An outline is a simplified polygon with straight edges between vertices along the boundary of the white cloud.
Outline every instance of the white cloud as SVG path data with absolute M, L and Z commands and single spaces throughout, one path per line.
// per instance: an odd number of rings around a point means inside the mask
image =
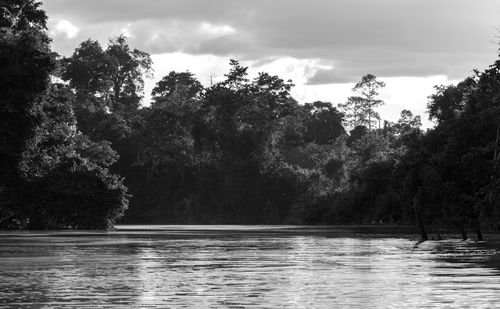
M 128 38 L 133 37 L 133 33 L 132 35 L 131 30 L 132 24 L 130 23 L 129 22 L 126 26 L 120 29 L 120 33 L 126 37 Z
M 439 85 L 444 85 L 457 84 L 460 80 L 450 80 L 444 75 L 437 75 L 426 77 L 401 77 L 381 78 L 386 84 L 386 86 L 380 93 L 381 98 L 386 104 L 379 109 L 379 111 L 383 118 L 393 122 L 398 120 L 400 115 L 401 110 L 406 109 L 410 110 L 414 114 L 420 115 L 422 119 L 422 124 L 424 128 L 431 128 L 434 124 L 428 118 L 427 109 L 428 97 L 432 94 L 436 92 L 434 86 Z
M 240 59 L 260 61 L 265 58 L 277 58 L 288 57 L 304 59 L 318 58 L 325 63 L 333 64 L 333 68 L 324 68 L 311 77 L 309 84 L 324 84 L 353 82 L 366 73 L 389 77 L 407 76 L 422 77 L 442 74 L 452 78 L 463 78 L 470 74 L 472 68 L 483 68 L 490 64 L 497 54 L 498 46 L 489 42 L 494 41 L 500 15 L 500 0 L 469 1 L 465 0 L 443 0 L 437 1 L 401 0 L 338 0 L 334 1 L 314 0 L 303 1 L 273 0 L 238 1 L 230 0 L 207 1 L 203 0 L 171 0 L 167 1 L 149 0 L 138 1 L 128 0 L 91 0 L 81 1 L 51 0 L 45 1 L 44 6 L 51 18 L 70 20 L 78 24 L 82 29 L 81 38 L 91 38 L 105 41 L 119 34 L 121 29 L 129 23 L 134 24 L 126 30 L 133 36 L 130 41 L 131 45 L 152 54 L 159 54 L 179 52 L 202 55 L 209 54 L 226 57 L 234 54 Z M 67 39 L 54 41 L 54 45 L 60 48 L 59 52 L 68 53 L 66 44 Z
M 206 33 L 215 36 L 215 37 L 227 35 L 235 33 L 236 31 L 235 29 L 228 25 L 216 25 L 205 22 L 203 22 L 200 27 L 200 30 L 204 33 Z
M 89 0 L 83 1 L 51 0 L 43 4 L 51 20 L 50 27 L 54 50 L 64 55 L 70 55 L 80 42 L 88 38 L 97 39 L 105 46 L 108 40 L 122 33 L 128 36 L 130 46 L 152 54 L 156 78 L 146 82 L 144 103 L 149 104 L 151 90 L 156 82 L 171 71 L 192 71 L 204 85 L 209 85 L 210 76 L 214 75 L 214 82 L 221 81 L 228 70 L 229 58 L 241 59 L 252 77 L 260 70 L 295 82 L 292 94 L 300 102 L 329 101 L 335 104 L 346 100 L 354 83 L 367 73 L 375 74 L 388 85 L 380 94 L 386 103 L 379 110 L 384 120 L 396 121 L 402 108 L 421 115 L 425 127 L 432 126 L 425 113 L 428 96 L 435 92 L 433 85 L 448 84 L 471 75 L 474 68 L 481 70 L 493 62 L 498 54 L 498 44 L 493 44 L 500 15 L 500 0 L 469 1 L 465 0 L 447 0 L 423 2 L 418 0 L 401 1 L 397 0 L 338 0 L 334 1 L 314 0 L 302 1 L 274 0 L 236 1 L 172 0 L 168 1 L 144 0 L 140 2 L 131 0 Z
M 60 34 L 65 34 L 68 39 L 75 38 L 79 32 L 81 30 L 69 21 L 64 19 L 61 19 L 55 26 L 53 31 L 52 31 L 55 35 Z

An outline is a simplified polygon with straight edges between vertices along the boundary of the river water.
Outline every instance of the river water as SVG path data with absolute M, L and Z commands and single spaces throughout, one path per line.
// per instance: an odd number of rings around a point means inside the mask
M 397 237 L 372 231 L 332 227 L 250 226 L 118 226 L 116 231 L 102 232 L 0 232 L 0 307 L 114 307 L 257 308 L 340 308 L 351 307 L 374 308 L 453 307 L 488 308 L 500 306 L 500 249 L 494 238 L 485 243 L 453 240 L 431 241 L 415 246 L 417 236 L 398 233 Z

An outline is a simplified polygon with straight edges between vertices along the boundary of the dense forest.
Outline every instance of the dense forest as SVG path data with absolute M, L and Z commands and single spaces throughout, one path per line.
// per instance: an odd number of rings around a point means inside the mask
M 420 117 L 405 109 L 396 123 L 382 121 L 376 109 L 384 103 L 377 94 L 386 85 L 370 73 L 360 78 L 347 101 L 338 105 L 327 102 L 298 103 L 290 94 L 294 83 L 266 73 L 250 78 L 245 67 L 235 60 L 230 60 L 230 68 L 223 81 L 204 87 L 191 72 L 172 72 L 158 80 L 152 92 L 152 104 L 142 105 L 144 78 L 152 77 L 152 61 L 149 54 L 131 47 L 124 36 L 113 38 L 104 46 L 91 39 L 81 43 L 68 58 L 52 52 L 46 27 L 47 17 L 38 2 L 0 1 L 0 55 L 0 229 L 108 228 L 117 223 L 264 224 L 324 224 L 379 223 L 418 224 L 423 239 L 427 238 L 425 226 L 456 228 L 466 238 L 468 229 L 475 229 L 481 239 L 481 224 L 488 230 L 499 230 L 499 192 L 500 60 L 456 85 L 437 86 L 428 103 L 428 113 L 436 126 L 423 132 Z

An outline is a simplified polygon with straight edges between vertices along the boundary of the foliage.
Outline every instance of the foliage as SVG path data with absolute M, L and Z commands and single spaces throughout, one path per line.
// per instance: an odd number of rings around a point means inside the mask
M 357 126 L 366 126 L 370 131 L 372 127 L 376 127 L 377 121 L 380 120 L 380 116 L 375 109 L 377 107 L 384 104 L 384 102 L 377 98 L 379 94 L 379 90 L 385 87 L 385 83 L 377 80 L 375 75 L 367 74 L 361 78 L 361 80 L 354 85 L 353 91 L 358 93 L 358 95 L 349 97 L 346 103 L 339 105 L 339 108 L 346 114 L 346 123 L 349 127 L 354 128 Z
M 62 84 L 51 83 L 50 78 L 56 66 L 56 55 L 50 51 L 49 40 L 46 34 L 46 15 L 40 8 L 40 3 L 35 1 L 15 1 L 1 2 L 0 29 L 0 63 L 2 72 L 0 87 L 2 94 L 0 112 L 0 159 L 2 163 L 0 173 L 0 228 L 108 228 L 123 214 L 128 202 L 127 190 L 118 176 L 109 174 L 106 168 L 117 160 L 117 155 L 109 146 L 109 142 L 94 142 L 77 130 L 73 109 L 74 93 Z
M 317 144 L 332 144 L 337 138 L 345 133 L 342 123 L 344 115 L 337 110 L 331 103 L 327 102 L 316 101 L 316 102 L 303 104 L 305 108 L 310 116 L 305 121 L 306 132 L 304 138 L 305 142 L 313 142 Z
M 471 226 L 480 232 L 482 223 L 491 229 L 499 229 L 500 138 L 500 59 L 484 71 L 455 85 L 436 87 L 436 92 L 429 97 L 428 112 L 437 125 L 426 132 L 421 131 L 421 117 L 405 109 L 396 123 L 381 120 L 376 108 L 383 104 L 378 94 L 386 85 L 371 74 L 364 75 L 352 90 L 356 93 L 337 107 L 328 102 L 298 103 L 291 95 L 293 83 L 264 72 L 252 77 L 248 75 L 248 68 L 233 59 L 224 80 L 205 88 L 191 72 L 171 72 L 158 81 L 152 92 L 151 106 L 141 106 L 145 78 L 152 77 L 152 61 L 148 53 L 129 47 L 124 35 L 111 40 L 105 48 L 92 39 L 81 43 L 70 57 L 59 59 L 50 49 L 46 28 L 47 17 L 36 1 L 0 1 L 0 94 L 0 228 L 70 228 L 99 229 L 110 227 L 124 215 L 122 223 L 283 223 L 306 224 L 363 223 L 418 223 L 422 229 L 427 224 L 459 228 L 466 237 L 465 230 Z
M 88 40 L 80 44 L 71 57 L 62 59 L 62 79 L 68 81 L 77 94 L 79 107 L 84 107 L 92 112 L 114 111 L 127 119 L 138 109 L 144 85 L 144 75 L 151 76 L 152 70 L 152 62 L 149 54 L 129 47 L 126 38 L 122 35 L 110 41 L 105 51 L 97 41 Z
M 178 73 L 172 70 L 168 75 L 164 77 L 158 82 L 156 87 L 152 90 L 152 94 L 155 104 L 161 104 L 166 101 L 175 102 L 186 100 L 199 98 L 202 91 L 203 87 L 199 81 L 197 81 L 193 74 L 189 72 L 184 72 Z
M 42 99 L 49 80 L 49 73 L 54 67 L 54 57 L 49 48 L 49 39 L 44 32 L 47 18 L 45 14 L 40 8 L 40 3 L 24 1 L 9 1 L 2 4 L 0 14 L 0 72 L 0 91 L 1 95 L 0 114 L 0 186 L 4 185 L 13 177 L 17 177 L 16 167 L 21 158 L 24 147 L 24 143 L 33 133 L 39 121 L 37 113 L 37 106 Z
M 122 181 L 115 175 L 110 175 L 106 170 L 88 163 L 78 157 L 66 157 L 60 162 L 44 177 L 38 177 L 33 180 L 29 196 L 36 196 L 35 200 L 28 199 L 26 207 L 27 228 L 34 229 L 59 229 L 63 228 L 84 229 L 106 229 L 112 227 L 117 218 L 120 218 L 127 207 L 128 203 L 127 189 L 123 186 Z

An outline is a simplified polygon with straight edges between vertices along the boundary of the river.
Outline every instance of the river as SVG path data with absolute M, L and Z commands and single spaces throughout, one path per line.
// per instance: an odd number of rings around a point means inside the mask
M 402 233 L 392 234 L 341 227 L 247 226 L 117 226 L 117 230 L 105 232 L 50 231 L 36 232 L 0 232 L 0 307 L 107 307 L 262 308 L 341 308 L 350 307 L 373 308 L 455 307 L 486 308 L 500 306 L 500 257 L 499 240 L 494 237 L 485 243 L 455 240 L 429 241 L 416 246 L 416 235 Z

